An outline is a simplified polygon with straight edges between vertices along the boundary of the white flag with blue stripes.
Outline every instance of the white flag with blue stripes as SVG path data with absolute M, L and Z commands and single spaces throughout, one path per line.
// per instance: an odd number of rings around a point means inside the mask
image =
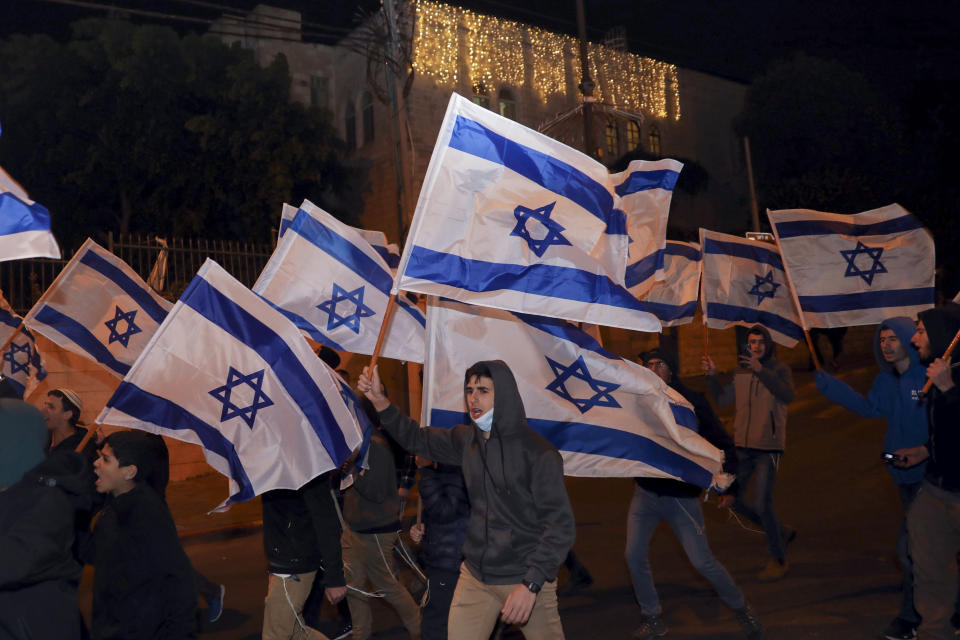
M 337 375 L 317 357 L 294 325 L 209 258 L 198 272 L 95 422 L 137 428 L 201 445 L 209 464 L 230 479 L 230 495 L 220 508 L 249 499 L 271 489 L 297 489 L 311 479 L 340 465 L 361 442 L 360 427 L 344 400 Z
M 664 262 L 664 280 L 657 282 L 643 298 L 643 302 L 646 309 L 657 316 L 663 326 L 678 326 L 691 322 L 695 315 L 699 294 L 701 271 L 701 254 L 699 244 L 674 241 L 667 241 L 663 252 Z
M 774 341 L 787 347 L 793 347 L 804 335 L 787 282 L 780 253 L 774 245 L 707 230 L 700 228 L 703 270 L 701 304 L 705 324 L 710 328 L 723 329 L 733 325 L 748 326 L 760 324 L 769 330 Z
M 8 381 L 22 399 L 29 396 L 38 383 L 44 379 L 47 374 L 33 334 L 25 327 L 13 339 L 2 354 L 2 361 L 0 361 L 0 377 Z M 23 320 L 13 311 L 0 291 L 0 344 L 5 344 L 16 332 Z
M 25 190 L 0 167 L 0 261 L 38 257 L 61 258 L 60 249 L 52 232 L 50 215 L 46 208 L 30 199 Z
M 341 351 L 366 354 L 373 353 L 389 299 L 393 279 L 391 270 L 378 251 L 354 228 L 344 224 L 321 209 L 305 201 L 288 222 L 284 219 L 282 238 L 252 290 L 275 307 L 315 341 Z M 423 363 L 424 358 L 425 317 L 418 308 L 400 295 L 381 351 L 382 356 Z
M 564 474 L 573 476 L 618 477 L 648 476 L 674 478 L 705 487 L 720 470 L 722 453 L 698 434 L 696 417 L 687 401 L 646 368 L 625 360 L 602 348 L 594 339 L 567 321 L 468 305 L 459 302 L 430 298 L 428 305 L 428 356 L 424 384 L 424 423 L 442 428 L 466 423 L 462 376 L 468 367 L 480 360 L 502 359 L 511 368 L 518 385 L 529 426 L 552 442 L 564 458 Z
M 934 306 L 935 245 L 932 236 L 920 221 L 899 205 L 893 204 L 885 207 L 852 215 L 846 215 L 805 210 L 768 211 L 768 216 L 777 238 L 803 314 L 803 324 L 807 327 L 835 327 L 875 324 L 893 316 L 915 317 L 918 312 Z
M 621 206 L 627 215 L 627 227 L 630 240 L 624 286 L 637 298 L 644 298 L 657 284 L 666 278 L 666 234 L 669 210 L 673 192 L 683 166 L 680 162 L 669 158 L 655 161 L 632 161 L 624 172 L 610 176 L 616 192 L 621 198 Z
M 453 94 L 446 112 L 422 188 L 398 272 L 397 289 L 447 297 L 491 307 L 645 331 L 660 331 L 659 323 L 624 286 L 628 256 L 628 217 L 613 180 L 604 165 L 565 145 Z M 630 184 L 629 178 L 621 177 L 620 184 Z
M 119 378 L 125 376 L 173 305 L 154 292 L 130 266 L 89 238 L 80 248 L 24 319 L 26 326 L 43 335 L 61 347 L 97 362 Z

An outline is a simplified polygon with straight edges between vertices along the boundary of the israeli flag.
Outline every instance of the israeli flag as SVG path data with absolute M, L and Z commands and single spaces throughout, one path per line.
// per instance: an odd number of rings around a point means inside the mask
M 28 397 L 39 382 L 45 378 L 47 374 L 33 334 L 25 328 L 15 335 L 22 322 L 20 316 L 15 313 L 0 292 L 0 344 L 6 344 L 14 336 L 7 346 L 0 361 L 0 378 L 7 380 L 22 398 Z
M 360 443 L 361 435 L 356 420 L 341 395 L 342 388 L 336 374 L 317 357 L 294 325 L 208 258 L 95 421 L 99 423 L 140 429 L 201 445 L 208 463 L 230 479 L 230 496 L 218 509 L 249 499 L 271 489 L 297 489 L 311 479 L 340 465 Z
M 337 350 L 365 354 L 373 354 L 389 299 L 393 278 L 389 266 L 357 230 L 342 223 L 306 200 L 283 230 L 282 238 L 253 289 L 315 341 Z M 401 296 L 397 300 L 381 352 L 382 356 L 423 363 L 426 318 L 417 307 Z
M 629 247 L 628 218 L 607 167 L 558 142 L 456 95 L 452 95 L 424 181 L 394 288 L 467 301 L 479 305 L 645 331 L 660 331 L 659 323 L 624 286 Z M 627 176 L 619 184 L 632 184 Z
M 363 229 L 355 227 L 349 227 L 364 238 L 384 260 L 394 275 L 400 261 L 400 252 L 397 244 L 388 242 L 386 235 L 380 231 Z M 295 217 L 299 209 L 284 202 L 281 214 L 281 223 L 278 240 L 282 238 Z M 308 200 L 304 200 L 301 207 L 320 209 Z
M 723 329 L 733 325 L 748 326 L 760 324 L 769 330 L 774 341 L 790 348 L 803 338 L 803 332 L 787 282 L 782 259 L 775 246 L 739 237 L 701 229 L 700 234 L 702 251 L 703 269 L 701 304 L 705 323 L 709 328 Z
M 656 315 L 664 327 L 677 326 L 691 322 L 695 315 L 699 295 L 701 272 L 701 252 L 698 244 L 673 241 L 667 241 L 663 252 L 664 262 L 664 280 L 656 283 L 642 299 L 648 311 Z
M 51 231 L 51 218 L 46 208 L 30 199 L 25 190 L 0 167 L 0 261 L 38 257 L 55 258 L 59 259 L 61 255 L 59 247 Z
M 463 376 L 467 368 L 479 360 L 502 359 L 511 369 L 518 384 L 529 426 L 552 442 L 564 459 L 564 474 L 574 476 L 605 477 L 633 477 L 642 476 L 676 478 L 705 488 L 720 469 L 722 453 L 697 433 L 698 424 L 690 404 L 652 372 L 603 349 L 593 338 L 566 321 L 467 305 L 452 301 L 430 299 L 428 306 L 428 360 L 424 385 L 424 423 L 441 428 L 468 423 L 464 405 Z
M 667 246 L 666 235 L 669 209 L 674 189 L 683 166 L 680 162 L 669 158 L 656 161 L 632 161 L 624 172 L 610 176 L 616 192 L 621 198 L 621 205 L 626 213 L 628 233 L 631 240 L 628 251 L 628 262 L 625 274 L 625 286 L 636 298 L 645 298 L 651 289 L 667 278 L 666 271 Z
M 23 320 L 26 325 L 65 349 L 97 362 L 119 378 L 126 375 L 172 307 L 171 303 L 152 291 L 131 267 L 92 240 L 88 238 Z
M 805 210 L 768 211 L 768 216 L 779 244 L 803 314 L 804 327 L 836 327 L 875 324 L 893 316 L 915 317 L 918 312 L 934 306 L 935 245 L 932 236 L 920 221 L 897 203 L 885 207 L 852 215 L 846 215 Z

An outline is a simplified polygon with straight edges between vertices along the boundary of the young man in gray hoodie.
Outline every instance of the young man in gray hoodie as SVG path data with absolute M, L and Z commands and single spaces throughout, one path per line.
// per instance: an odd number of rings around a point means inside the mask
M 401 412 L 384 396 L 376 367 L 364 371 L 357 385 L 378 411 L 383 428 L 408 451 L 441 463 L 461 466 L 471 505 L 470 519 L 463 550 L 464 560 L 449 615 L 449 640 L 487 640 L 499 619 L 508 624 L 519 624 L 526 639 L 561 640 L 564 636 L 557 606 L 556 573 L 574 542 L 575 528 L 573 514 L 563 482 L 563 462 L 556 448 L 527 425 L 523 404 L 512 372 L 503 361 L 480 361 L 465 372 L 464 389 L 470 423 L 447 428 L 422 427 Z
M 791 369 L 775 359 L 775 346 L 767 329 L 757 323 L 748 330 L 746 347 L 739 356 L 740 367 L 726 384 L 720 384 L 715 364 L 707 354 L 702 359 L 703 370 L 708 377 L 709 389 L 720 407 L 736 403 L 734 438 L 738 461 L 738 478 L 739 488 L 733 503 L 733 509 L 764 529 L 770 557 L 758 576 L 761 581 L 773 581 L 781 579 L 788 570 L 785 535 L 773 509 L 773 494 L 777 470 L 785 445 L 787 406 L 794 398 Z M 745 501 L 745 492 L 751 478 L 755 478 L 754 500 L 752 504 Z

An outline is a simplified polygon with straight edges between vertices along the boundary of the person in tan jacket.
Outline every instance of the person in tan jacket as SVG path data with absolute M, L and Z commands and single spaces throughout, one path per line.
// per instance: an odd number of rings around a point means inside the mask
M 794 397 L 791 368 L 775 359 L 775 346 L 768 331 L 762 325 L 753 325 L 747 335 L 747 344 L 739 357 L 740 367 L 724 385 L 719 381 L 715 364 L 709 356 L 703 356 L 702 364 L 714 399 L 720 407 L 735 403 L 734 439 L 738 461 L 738 489 L 733 500 L 733 509 L 764 529 L 770 557 L 758 576 L 761 581 L 780 580 L 789 569 L 786 553 L 786 543 L 795 536 L 795 530 L 785 533 L 774 512 L 773 497 L 777 469 L 785 448 L 787 407 Z M 753 501 L 747 502 L 745 495 L 750 479 L 754 479 Z

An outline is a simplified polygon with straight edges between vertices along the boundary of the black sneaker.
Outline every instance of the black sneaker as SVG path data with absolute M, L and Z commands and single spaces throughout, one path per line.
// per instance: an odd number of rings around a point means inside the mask
M 220 584 L 217 597 L 211 602 L 209 603 L 207 613 L 208 621 L 212 623 L 216 622 L 221 617 L 223 610 L 225 591 L 225 585 Z
M 633 633 L 632 637 L 636 640 L 647 640 L 651 638 L 658 638 L 667 634 L 668 630 L 660 615 L 653 615 L 651 616 L 643 616 L 641 624 Z
M 879 636 L 881 640 L 912 640 L 917 637 L 916 630 L 917 624 L 908 621 L 902 618 L 897 617 L 889 624 L 887 628 L 881 636 Z
M 750 604 L 746 604 L 742 609 L 733 610 L 738 621 L 741 625 L 748 640 L 759 640 L 763 637 L 764 629 L 762 624 L 757 617 Z

